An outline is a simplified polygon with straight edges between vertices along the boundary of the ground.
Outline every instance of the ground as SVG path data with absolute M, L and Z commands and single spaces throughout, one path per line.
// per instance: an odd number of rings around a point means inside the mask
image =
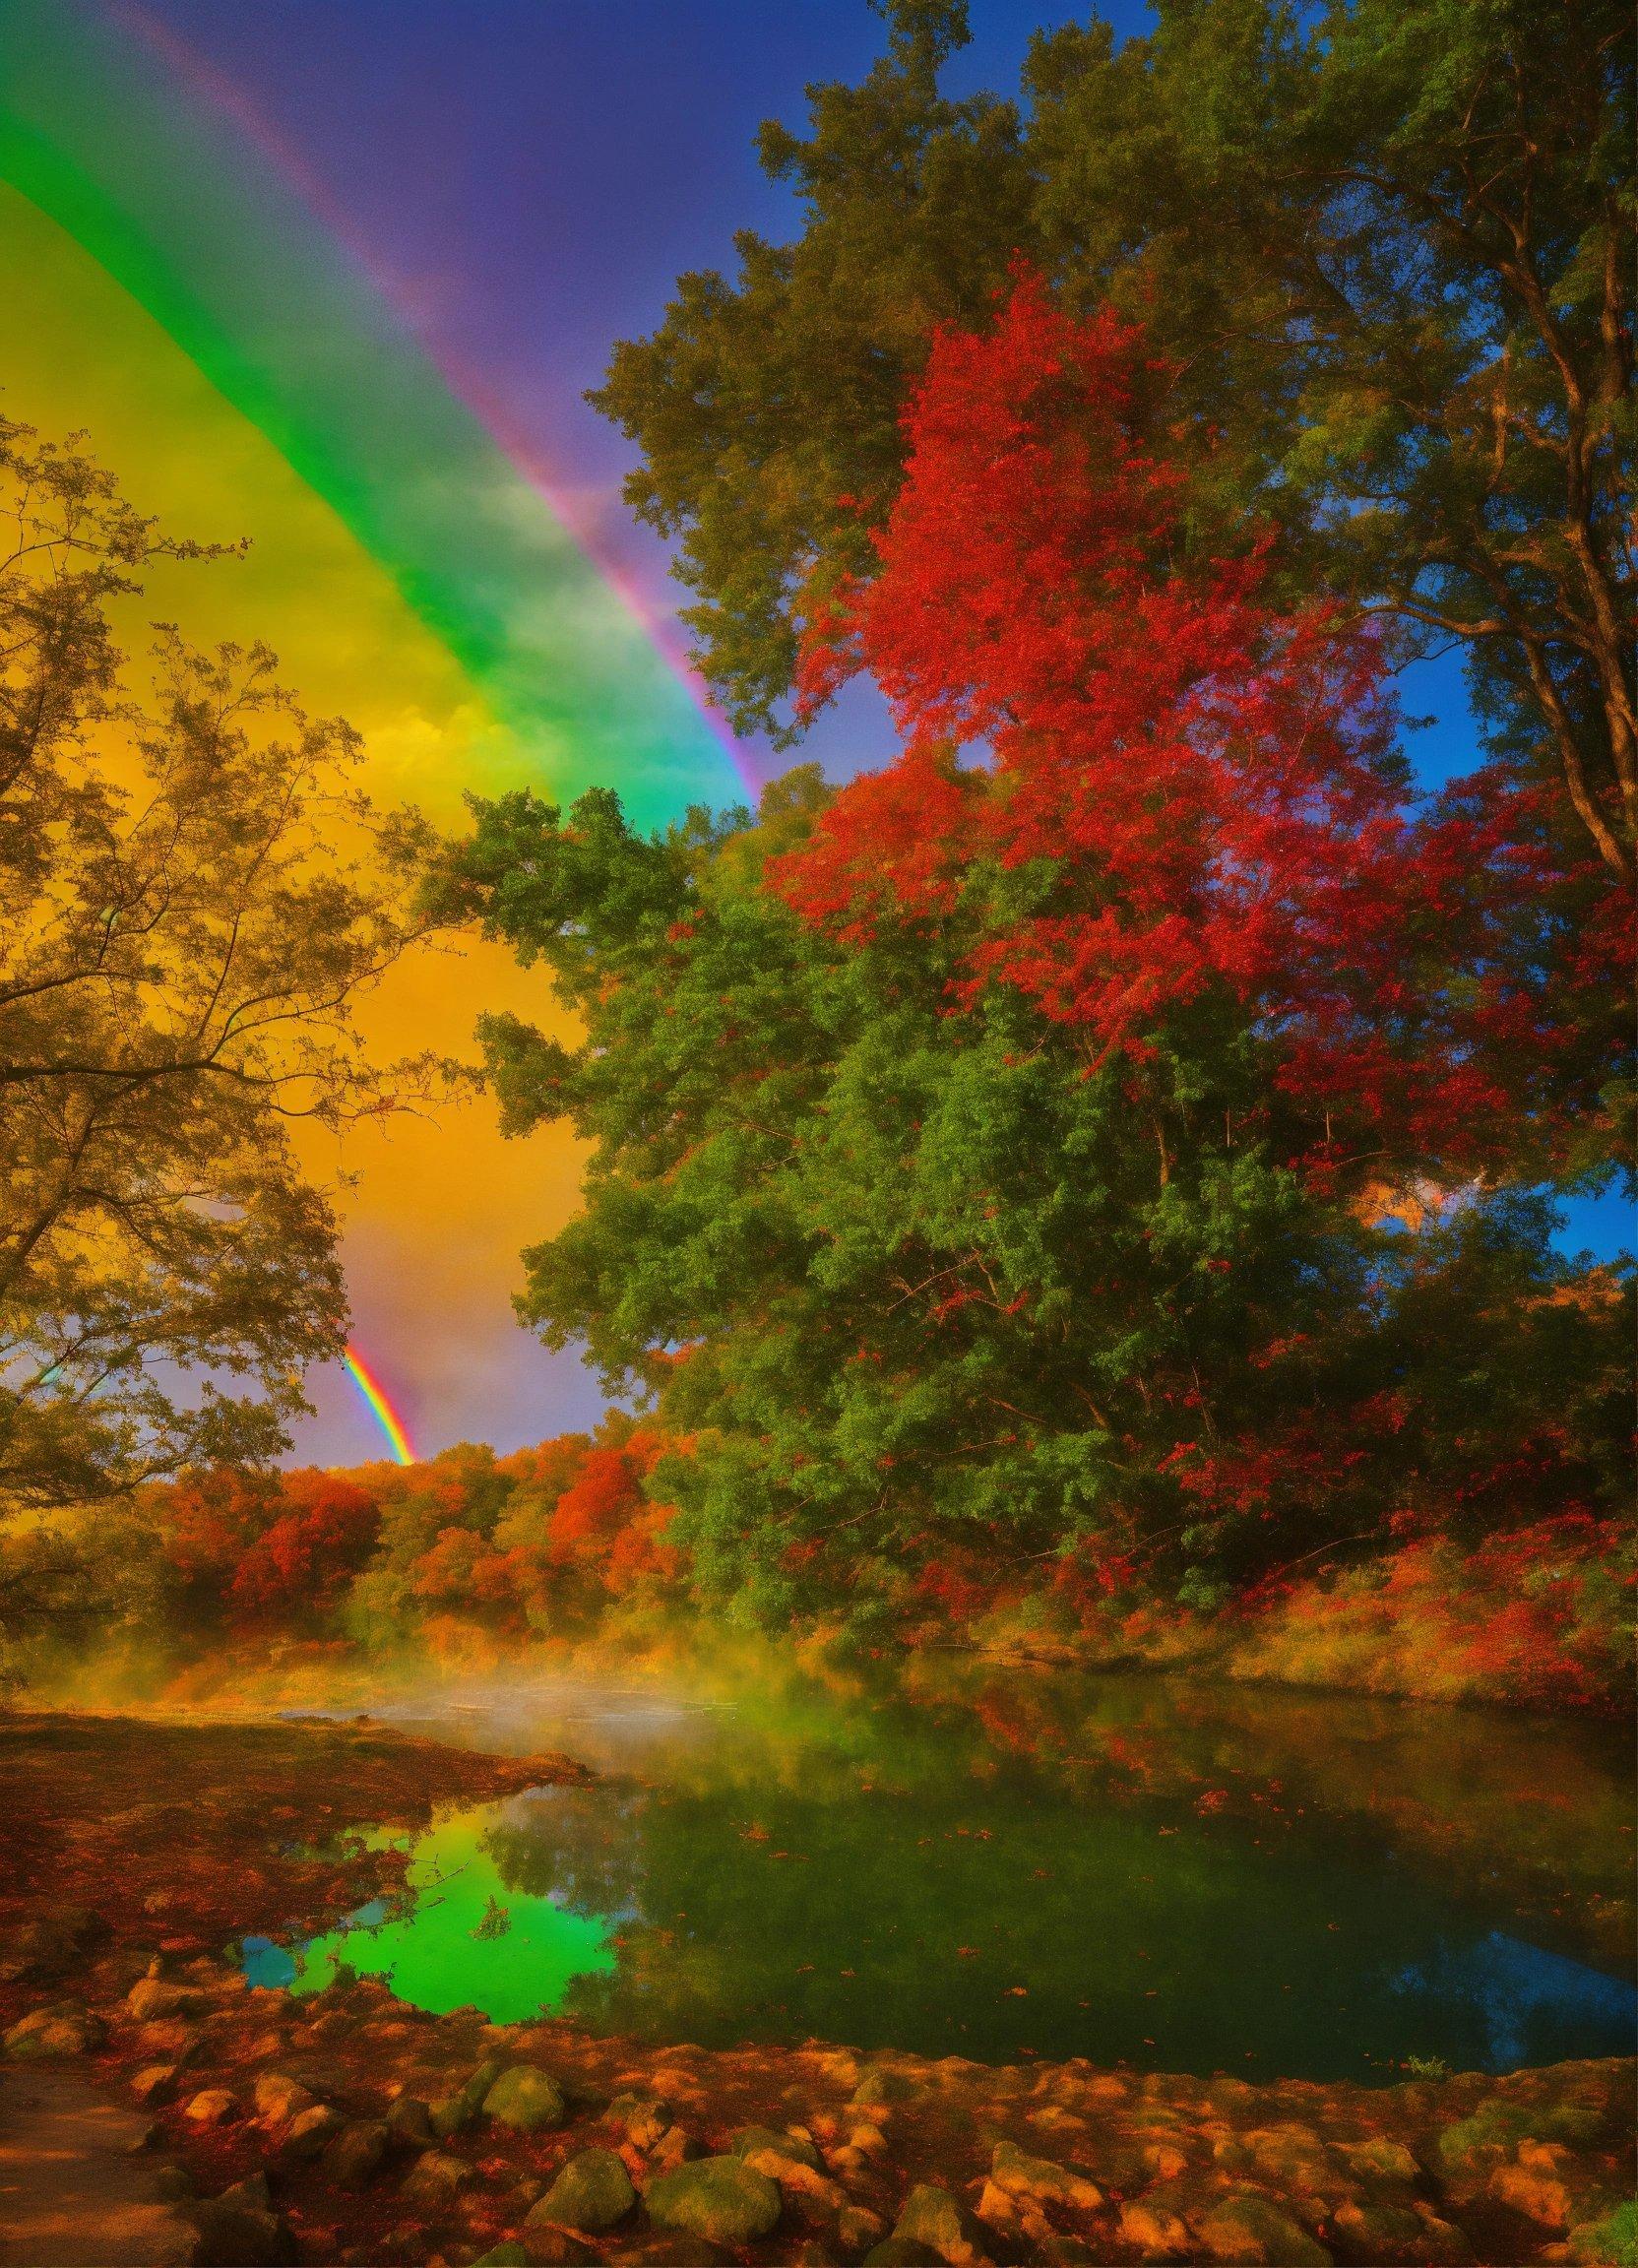
M 247 1930 L 289 1936 L 393 1886 L 400 1858 L 336 1841 L 351 1825 L 421 1824 L 435 1806 L 583 1775 L 563 1757 L 505 1759 L 407 1740 L 373 1728 L 179 1726 L 62 1716 L 0 1719 L 0 1811 L 16 1860 L 0 1892 L 0 2023 L 6 2042 L 0 2163 L 14 2220 L 25 2197 L 41 2234 L 13 2227 L 0 2262 L 360 2262 L 585 2261 L 1019 2262 L 1030 2261 L 1615 2262 L 1631 2257 L 1632 2065 L 1609 2061 L 1375 2088 L 1101 2071 L 1081 2062 L 1009 2068 L 856 2053 L 834 2044 L 717 2051 L 595 2037 L 559 2021 L 496 2028 L 473 2010 L 427 2016 L 369 1980 L 306 1997 L 249 1987 L 223 1952 Z

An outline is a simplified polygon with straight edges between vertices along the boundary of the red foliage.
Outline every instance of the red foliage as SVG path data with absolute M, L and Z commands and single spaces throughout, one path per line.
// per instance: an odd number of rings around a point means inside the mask
M 1265 557 L 1189 563 L 1182 537 L 1180 476 L 1139 438 L 1135 406 L 1163 374 L 1146 355 L 1141 332 L 1112 314 L 1068 318 L 1025 276 L 989 336 L 941 335 L 907 418 L 908 475 L 887 525 L 874 536 L 879 571 L 819 613 L 806 637 L 800 683 L 810 706 L 865 666 L 885 690 L 906 744 L 898 761 L 843 790 L 804 847 L 772 863 L 772 883 L 804 917 L 855 942 L 885 920 L 938 920 L 981 862 L 1052 873 L 1052 891 L 1034 913 L 990 924 L 970 950 L 957 1003 L 988 982 L 1016 987 L 1053 1021 L 1088 1033 L 1093 1060 L 1144 1061 L 1156 1025 L 1207 994 L 1237 1002 L 1277 1049 L 1275 1083 L 1296 1121 L 1282 1145 L 1312 1178 L 1330 1180 L 1345 1153 L 1479 1167 L 1520 1100 L 1542 1099 L 1561 1049 L 1535 968 L 1500 942 L 1567 877 L 1550 844 L 1543 793 L 1494 768 L 1475 776 L 1464 798 L 1420 814 L 1407 802 L 1392 759 L 1395 720 L 1377 638 L 1319 603 L 1281 613 L 1268 602 Z M 1580 985 L 1598 981 L 1619 956 L 1619 924 L 1607 895 L 1579 938 Z M 952 749 L 986 748 L 987 766 L 961 770 Z
M 598 1446 L 588 1450 L 572 1482 L 558 1499 L 548 1526 L 549 1553 L 555 1564 L 594 1574 L 604 1589 L 617 1597 L 645 1579 L 675 1581 L 683 1565 L 682 1553 L 660 1539 L 671 1515 L 668 1508 L 652 1504 L 643 1491 L 643 1480 L 666 1445 L 658 1436 L 638 1429 L 619 1446 Z
M 228 1611 L 235 1620 L 298 1625 L 325 1619 L 344 1588 L 366 1562 L 378 1537 L 380 1518 L 377 1502 L 359 1485 L 339 1473 L 312 1471 L 283 1476 L 279 1515 L 240 1559 L 227 1582 Z

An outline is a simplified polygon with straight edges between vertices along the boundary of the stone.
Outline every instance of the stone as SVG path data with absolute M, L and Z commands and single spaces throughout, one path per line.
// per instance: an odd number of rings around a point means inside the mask
M 799 2139 L 789 2133 L 755 2125 L 739 2128 L 729 2136 L 728 2152 L 743 2159 L 758 2153 L 768 2153 L 805 2166 L 822 2174 L 823 2163 L 818 2152 L 810 2141 Z
M 984 2260 L 977 2222 L 961 2205 L 950 2191 L 937 2184 L 919 2184 L 912 2188 L 901 2209 L 891 2236 L 898 2242 L 927 2246 L 939 2259 L 952 2264 L 976 2263 Z
M 520 2236 L 527 2258 L 537 2268 L 576 2268 L 576 2264 L 592 2262 L 597 2256 L 590 2247 L 569 2232 L 552 2224 L 526 2221 Z
M 404 2180 L 400 2193 L 410 2202 L 432 2204 L 443 2203 L 472 2181 L 474 2171 L 465 2160 L 446 2152 L 430 2149 L 420 2156 Z
M 485 2096 L 501 2073 L 499 2061 L 487 2060 L 477 2065 L 463 2084 L 449 2095 L 432 2104 L 430 2110 L 431 2123 L 437 2136 L 444 2139 L 462 2130 L 475 2119 Z
M 1399 2203 L 1343 2204 L 1334 2217 L 1333 2246 L 1341 2260 L 1366 2268 L 1464 2268 L 1475 2259 L 1471 2246 L 1463 2232 L 1434 2215 Z
M 471 2264 L 471 2268 L 531 2268 L 531 2255 L 522 2244 L 511 2240 L 503 2240 L 482 2254 Z
M 279 2137 L 278 2152 L 280 2159 L 299 2162 L 318 2157 L 341 2132 L 344 2122 L 338 2112 L 328 2105 L 314 2103 L 307 2109 L 296 2112 Z
M 169 2102 L 176 2092 L 177 2068 L 174 2064 L 159 2063 L 140 2068 L 128 2082 L 129 2089 L 136 2101 L 144 2106 L 157 2107 Z
M 1118 2227 L 1122 2240 L 1133 2247 L 1144 2260 L 1162 2261 L 1186 2260 L 1190 2254 L 1192 2242 L 1186 2223 L 1175 2213 L 1164 2207 L 1137 2200 L 1121 2205 Z
M 1570 2231 L 1566 2246 L 1567 2257 L 1580 2268 L 1611 2268 L 1611 2264 L 1621 2264 L 1621 2268 L 1638 2259 L 1638 2203 L 1624 2201 L 1601 2219 L 1577 2224 Z
M 990 2178 L 1011 2196 L 1030 2196 L 1039 2200 L 1059 2202 L 1084 2211 L 1095 2211 L 1102 2204 L 1102 2194 L 1094 2182 L 1053 2161 L 1033 2157 L 1004 2139 L 994 2146 Z
M 632 2093 L 621 2093 L 611 2101 L 603 2114 L 605 2120 L 626 2134 L 627 2138 L 639 2148 L 646 2149 L 658 2141 L 670 2123 L 669 2113 L 662 2103 L 655 2097 Z
M 323 2152 L 323 2170 L 330 2180 L 342 2187 L 363 2186 L 376 2173 L 387 2151 L 388 2133 L 383 2121 L 354 2121 L 345 2124 Z
M 205 2090 L 191 2098 L 184 2108 L 184 2116 L 194 2123 L 203 2126 L 215 2126 L 232 2122 L 242 2115 L 242 2105 L 229 2090 L 218 2088 Z
M 1198 2220 L 1195 2233 L 1200 2255 L 1209 2260 L 1259 2264 L 1259 2268 L 1329 2268 L 1332 2256 L 1288 2214 L 1262 2196 L 1242 2194 L 1228 2197 Z
M 383 2118 L 391 2146 L 420 2150 L 433 2147 L 437 2138 L 428 2105 L 418 2097 L 403 2094 L 390 2105 Z
M 258 2116 L 270 2122 L 286 2122 L 302 2111 L 315 2106 L 316 2099 L 312 2092 L 298 2080 L 284 2072 L 268 2071 L 258 2074 L 254 2088 L 254 2101 Z
M 1560 2175 L 1569 2154 L 1560 2146 L 1527 2141 L 1521 2144 L 1515 2159 L 1494 2169 L 1487 2185 L 1489 2195 L 1551 2232 L 1567 2231 L 1573 2214 L 1568 2189 Z
M 220 2195 L 193 2206 L 191 2216 L 201 2238 L 197 2259 L 213 2268 L 286 2268 L 300 2258 L 297 2243 L 286 2222 L 273 2210 L 264 2176 L 254 2175 L 223 2191 Z
M 875 2245 L 864 2255 L 861 2268 L 937 2268 L 943 2256 L 920 2240 L 901 2237 L 895 2233 Z
M 662 2229 L 685 2232 L 716 2243 L 743 2244 L 764 2236 L 777 2225 L 782 2209 L 781 2191 L 774 2181 L 733 2156 L 702 2157 L 653 2180 L 644 2199 L 651 2220 Z
M 536 2066 L 521 2063 L 502 2072 L 485 2092 L 480 2106 L 485 2116 L 526 2133 L 562 2125 L 568 2112 L 561 2089 L 549 2074 Z
M 151 1973 L 133 1986 L 126 1998 L 126 2008 L 134 2019 L 144 2022 L 193 2018 L 202 2012 L 204 2004 L 200 1993 L 179 1986 Z
M 1403 2144 L 1385 2136 L 1374 2136 L 1361 2143 L 1343 2145 L 1339 2154 L 1351 2174 L 1370 2187 L 1391 2186 L 1414 2187 L 1422 2179 L 1422 2170 L 1413 2153 Z
M 577 2153 L 565 2162 L 548 2189 L 533 2207 L 528 2217 L 529 2224 L 543 2223 L 596 2233 L 612 2228 L 633 2209 L 637 2198 L 626 2166 L 616 2153 L 593 2147 Z
M 106 2026 L 80 2002 L 60 2002 L 50 2007 L 35 2009 L 12 2025 L 0 2039 L 0 2045 L 8 2056 L 25 2059 L 57 2055 L 80 2055 L 99 2048 L 106 2039 Z
M 878 2215 L 860 2206 L 849 2205 L 839 2214 L 836 2229 L 837 2241 L 843 2250 L 850 2254 L 862 2252 L 881 2239 L 885 2233 L 885 2224 Z
M 874 2109 L 904 2104 L 914 2100 L 923 2090 L 919 2083 L 908 2074 L 884 2066 L 866 2068 L 849 2100 L 853 2107 Z
M 706 2154 L 703 2145 L 690 2133 L 679 2124 L 669 2126 L 650 2152 L 652 2168 L 659 2173 L 670 2173 L 686 2163 L 701 2160 Z

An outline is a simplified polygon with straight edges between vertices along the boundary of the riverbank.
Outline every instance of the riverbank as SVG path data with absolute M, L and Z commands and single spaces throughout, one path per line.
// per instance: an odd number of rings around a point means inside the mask
M 430 2016 L 369 1979 L 306 1995 L 249 1986 L 220 1951 L 251 1928 L 287 1934 L 393 1892 L 403 1854 L 349 1842 L 347 1830 L 393 1822 L 412 1830 L 439 1804 L 586 1777 L 562 1757 L 506 1758 L 399 1738 L 373 1726 L 221 1728 L 55 1717 L 0 1722 L 7 1812 L 19 1862 L 1 1894 L 0 2004 L 10 2068 L 76 2067 L 99 2093 L 152 2120 L 150 2144 L 203 2261 L 472 2262 L 503 2245 L 502 2260 L 952 2262 L 1193 2260 L 1404 2262 L 1618 2261 L 1628 2175 L 1632 2066 L 1605 2061 L 1375 2087 L 1100 2071 L 1081 2061 L 996 2066 L 818 2045 L 711 2050 L 601 2038 L 561 2020 L 496 2027 L 472 2010 Z

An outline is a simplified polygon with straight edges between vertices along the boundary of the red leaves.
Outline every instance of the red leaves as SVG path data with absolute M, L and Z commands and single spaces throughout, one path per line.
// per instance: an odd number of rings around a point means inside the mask
M 941 922 L 972 895 L 976 872 L 1031 870 L 1035 904 L 983 914 L 955 988 L 960 1003 L 998 983 L 1026 995 L 1050 1022 L 1086 1030 L 1098 1060 L 1147 1058 L 1159 1029 L 1203 998 L 1230 1000 L 1273 1049 L 1274 1099 L 1294 1116 L 1292 1161 L 1323 1187 L 1358 1153 L 1482 1165 L 1529 1061 L 1552 1047 L 1537 981 L 1507 964 L 1506 941 L 1526 909 L 1564 880 L 1533 791 L 1496 769 L 1476 775 L 1463 801 L 1420 813 L 1404 798 L 1392 761 L 1395 720 L 1376 638 L 1318 603 L 1281 613 L 1268 600 L 1264 555 L 1201 562 L 1188 557 L 1180 474 L 1144 445 L 1136 407 L 1166 373 L 1146 357 L 1141 332 L 1107 312 L 1073 320 L 1024 276 L 990 336 L 941 335 L 907 417 L 908 476 L 887 524 L 874 534 L 878 572 L 816 611 L 807 624 L 800 682 L 810 704 L 864 667 L 885 690 L 906 745 L 896 762 L 842 791 L 801 849 L 770 863 L 770 882 L 806 920 L 855 944 L 887 924 Z M 1613 964 L 1602 931 L 1584 940 L 1585 982 Z M 980 749 L 984 767 L 962 770 L 954 751 Z

